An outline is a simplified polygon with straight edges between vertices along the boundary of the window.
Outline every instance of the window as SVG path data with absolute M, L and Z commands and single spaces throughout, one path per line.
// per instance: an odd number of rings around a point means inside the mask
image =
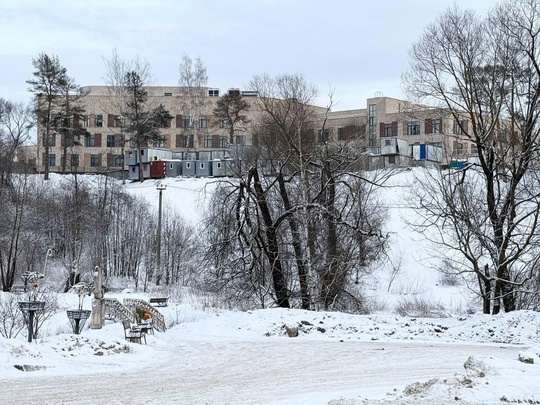
M 455 155 L 462 155 L 464 152 L 465 151 L 464 144 L 456 141 L 454 141 L 453 146 L 453 150 Z
M 96 115 L 95 118 L 94 126 L 97 127 L 102 127 L 103 125 L 103 117 L 100 113 L 99 115 Z
M 95 145 L 95 136 L 92 134 L 90 135 L 85 136 L 85 146 L 88 147 L 94 147 Z
M 116 136 L 114 135 L 107 135 L 107 147 L 114 147 L 116 146 L 115 142 Z
M 186 162 L 186 169 L 190 169 L 191 167 L 191 162 Z
M 220 136 L 219 141 L 219 147 L 222 148 L 227 148 L 228 146 L 228 138 L 225 136 Z
M 84 116 L 82 117 L 83 123 L 83 127 L 88 128 L 89 126 L 90 121 L 88 116 Z
M 419 121 L 412 121 L 407 124 L 407 134 L 410 135 L 419 135 L 420 133 L 420 125 Z
M 55 143 L 56 137 L 56 135 L 54 134 L 50 134 L 48 137 L 48 139 L 46 135 L 44 135 L 43 140 L 43 146 L 47 146 L 52 147 L 56 146 L 56 141 Z
M 390 139 L 386 139 L 385 142 L 385 146 L 392 146 L 392 140 Z
M 77 154 L 72 154 L 71 157 L 71 167 L 78 167 L 79 165 L 79 155 Z
M 168 92 L 166 92 L 165 91 L 164 96 L 172 96 L 172 93 Z
M 56 166 L 56 155 L 54 154 L 47 154 L 49 155 L 45 155 L 48 163 L 48 166 L 51 167 Z
M 101 155 L 99 154 L 91 154 L 90 157 L 90 166 L 93 167 L 97 167 L 101 166 Z
M 227 119 L 221 119 L 219 122 L 219 128 L 229 128 L 229 120 Z
M 374 127 L 376 124 L 376 119 L 377 115 L 376 106 L 375 104 L 372 104 L 368 106 L 368 110 L 369 124 L 370 127 Z
M 392 155 L 388 156 L 388 163 L 390 164 L 394 164 L 396 163 L 395 159 L 395 155 Z
M 393 123 L 385 123 L 384 126 L 384 131 L 383 136 L 394 136 L 394 134 L 393 127 L 394 129 Z
M 208 96 L 211 97 L 219 97 L 219 89 L 209 89 L 208 92 Z
M 352 140 L 358 137 L 360 128 L 358 126 L 352 125 L 348 125 L 348 126 L 337 128 L 337 131 L 338 141 L 343 141 Z
M 200 116 L 199 121 L 199 128 L 207 128 L 207 117 L 205 116 Z
M 63 143 L 62 141 L 62 146 L 71 147 L 75 146 L 74 145 L 74 138 L 72 134 L 66 134 L 62 136 Z
M 159 137 L 153 141 L 154 146 L 160 148 L 164 148 L 165 142 L 165 138 L 163 137 Z
M 244 145 L 245 143 L 245 136 L 243 135 L 236 135 L 235 140 L 236 144 L 239 145 Z
M 193 148 L 194 146 L 194 136 L 192 135 L 182 135 L 180 139 L 180 146 L 178 147 L 187 148 Z
M 328 142 L 329 138 L 329 129 L 327 128 L 325 129 L 319 129 L 318 132 L 318 142 L 321 143 Z
M 192 118 L 189 116 L 184 116 L 186 117 L 182 117 L 182 122 L 181 124 L 182 128 L 192 128 L 192 123 L 193 125 Z
M 119 127 L 121 128 L 126 126 L 126 118 L 121 116 L 116 116 L 118 115 L 114 116 L 114 127 Z
M 206 135 L 204 139 L 204 148 L 211 148 L 212 146 L 212 135 Z
M 432 133 L 434 134 L 438 134 L 442 133 L 442 119 L 438 118 L 440 119 L 436 119 L 432 120 Z
M 123 167 L 124 161 L 124 156 L 121 154 L 108 154 L 108 166 L 113 167 Z
M 458 135 L 463 133 L 463 121 L 455 120 L 454 119 L 453 132 L 454 134 L 458 134 Z

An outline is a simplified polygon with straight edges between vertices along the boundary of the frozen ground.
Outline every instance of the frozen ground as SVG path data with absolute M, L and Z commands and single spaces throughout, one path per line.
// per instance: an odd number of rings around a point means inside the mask
M 537 313 L 524 312 L 494 316 L 475 315 L 459 317 L 422 319 L 387 315 L 352 315 L 337 313 L 319 313 L 296 310 L 271 309 L 246 312 L 220 312 L 196 310 L 190 305 L 173 303 L 162 310 L 169 325 L 179 322 L 166 332 L 147 336 L 148 345 L 126 343 L 121 325 L 110 321 L 100 330 L 84 329 L 81 335 L 62 333 L 46 337 L 29 344 L 23 339 L 0 340 L 0 388 L 2 404 L 56 404 L 60 403 L 109 404 L 177 403 L 182 404 L 316 404 L 351 405 L 377 403 L 413 404 L 476 403 L 540 403 L 540 366 L 538 329 L 540 317 Z M 67 318 L 64 311 L 52 320 L 49 329 L 67 329 Z M 67 307 L 77 304 L 73 294 L 64 296 Z M 299 329 L 298 337 L 288 337 L 286 327 Z M 21 371 L 14 366 L 34 365 L 35 371 Z M 520 358 L 533 360 L 533 364 L 521 362 Z M 135 293 L 128 296 L 148 297 Z

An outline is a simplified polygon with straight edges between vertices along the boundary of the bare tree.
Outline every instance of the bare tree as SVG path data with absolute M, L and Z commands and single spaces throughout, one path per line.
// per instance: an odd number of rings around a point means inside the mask
M 258 93 L 257 106 L 260 112 L 255 123 L 254 142 L 256 149 L 248 162 L 248 173 L 238 172 L 236 180 L 222 181 L 208 221 L 207 231 L 213 236 L 209 255 L 216 272 L 216 277 L 233 286 L 235 295 L 256 299 L 264 305 L 271 296 L 277 306 L 287 307 L 298 305 L 305 309 L 336 308 L 348 301 L 345 297 L 357 298 L 347 290 L 354 271 L 363 266 L 372 258 L 363 250 L 372 248 L 375 253 L 383 247 L 385 238 L 380 234 L 382 217 L 376 219 L 368 208 L 365 184 L 373 186 L 377 182 L 350 170 L 358 158 L 343 152 L 345 146 L 320 137 L 326 133 L 325 121 L 329 108 L 316 107 L 311 103 L 317 93 L 316 88 L 299 75 L 283 75 L 278 77 L 256 76 L 250 84 L 250 88 Z
M 137 57 L 133 59 L 125 59 L 120 56 L 114 47 L 110 59 L 103 58 L 106 71 L 104 79 L 109 95 L 105 100 L 104 110 L 110 112 L 114 117 L 114 126 L 120 129 L 120 133 L 116 135 L 115 145 L 120 146 L 122 156 L 124 156 L 124 149 L 127 142 L 125 129 L 127 124 L 127 119 L 121 115 L 127 110 L 127 104 L 130 98 L 126 86 L 126 77 L 129 72 L 135 72 L 144 86 L 149 86 L 153 84 L 154 79 L 151 73 L 151 67 L 149 62 L 141 58 Z M 125 184 L 125 170 L 122 166 L 122 179 Z M 155 106 L 149 105 L 150 109 Z
M 0 98 L 0 188 L 11 186 L 11 178 L 13 171 L 18 148 L 24 144 L 30 138 L 30 131 L 33 127 L 31 108 L 21 103 L 16 103 Z
M 534 0 L 502 1 L 487 15 L 482 17 L 454 6 L 426 28 L 423 35 L 411 48 L 411 70 L 403 77 L 409 92 L 416 100 L 442 108 L 455 123 L 455 132 L 459 132 L 474 145 L 478 155 L 476 163 L 460 171 L 435 173 L 431 181 L 422 183 L 425 187 L 417 188 L 416 205 L 423 214 L 423 226 L 436 230 L 432 235 L 440 235 L 438 242 L 446 249 L 459 252 L 465 261 L 464 270 L 473 272 L 478 280 L 478 290 L 484 301 L 484 312 L 490 312 L 486 300 L 493 300 L 492 313 L 498 313 L 503 305 L 505 312 L 517 309 L 518 298 L 531 277 L 538 277 L 538 260 L 540 249 L 538 226 L 540 211 L 540 179 L 537 173 L 537 165 L 540 129 L 540 5 Z
M 185 100 L 181 106 L 184 117 L 183 124 L 183 130 L 186 136 L 192 136 L 196 133 L 198 137 L 203 137 L 207 128 L 201 127 L 199 119 L 206 106 L 207 99 L 206 94 L 208 78 L 206 66 L 200 57 L 193 59 L 186 54 L 183 54 L 179 69 L 180 78 L 179 85 L 182 86 L 183 98 Z M 198 144 L 202 144 L 199 139 Z

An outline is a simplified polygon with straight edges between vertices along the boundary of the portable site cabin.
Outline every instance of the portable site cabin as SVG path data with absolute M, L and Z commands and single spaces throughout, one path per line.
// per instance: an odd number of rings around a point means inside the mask
M 211 176 L 211 174 L 212 166 L 211 161 L 205 160 L 198 160 L 196 163 L 196 169 L 195 173 L 196 177 L 207 177 Z
M 181 165 L 182 167 L 182 175 L 185 176 L 195 176 L 196 171 L 196 167 L 197 161 L 195 160 L 184 160 Z
M 423 144 L 414 144 L 411 146 L 412 152 L 412 156 L 414 160 L 424 160 L 436 162 L 443 162 L 443 156 L 442 147 L 437 145 Z
M 211 170 L 212 176 L 217 177 L 222 177 L 227 176 L 226 166 L 226 162 L 220 159 L 213 159 L 211 163 Z
M 387 137 L 389 138 L 384 138 L 380 140 L 380 155 L 395 155 L 410 156 L 409 151 L 409 145 L 407 140 L 395 137 Z
M 139 180 L 139 166 L 140 165 L 137 164 L 133 165 L 129 165 L 128 180 Z M 143 179 L 147 179 L 151 178 L 150 169 L 150 164 L 148 163 L 144 163 L 142 164 L 143 170 Z
M 171 159 L 174 160 L 183 160 L 185 159 L 184 152 L 182 151 L 174 151 L 173 150 Z
M 222 150 L 213 150 L 211 153 L 211 160 L 218 160 L 225 159 L 226 157 L 226 151 Z
M 182 160 L 191 161 L 189 160 L 194 161 L 199 160 L 199 153 L 197 152 L 193 152 L 193 151 L 191 152 L 185 152 L 184 151 Z
M 167 149 L 145 147 L 138 150 L 136 149 L 126 151 L 126 162 L 128 166 L 135 165 L 141 162 L 146 163 L 153 161 L 168 159 L 172 159 L 172 151 Z
M 155 179 L 160 178 L 164 178 L 166 174 L 166 161 L 160 160 L 155 160 L 150 162 L 150 178 Z
M 212 160 L 212 151 L 199 151 L 197 156 L 196 159 L 202 161 L 208 161 Z
M 166 176 L 169 177 L 176 177 L 182 175 L 182 160 L 175 159 L 171 159 L 166 161 Z

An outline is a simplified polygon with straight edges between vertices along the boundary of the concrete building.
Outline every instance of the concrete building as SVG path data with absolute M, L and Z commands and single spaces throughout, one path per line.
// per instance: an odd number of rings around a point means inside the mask
M 474 156 L 476 151 L 461 133 L 467 131 L 468 121 L 464 119 L 458 122 L 442 110 L 413 105 L 403 100 L 380 96 L 367 99 L 365 108 L 342 111 L 328 111 L 324 108 L 313 106 L 317 117 L 313 124 L 318 143 L 345 143 L 355 139 L 355 145 L 370 156 L 369 168 L 385 167 L 395 165 L 403 166 L 428 162 L 447 164 L 454 160 L 467 160 Z M 145 88 L 148 93 L 148 109 L 162 104 L 174 118 L 161 130 L 162 140 L 150 147 L 171 150 L 175 159 L 180 153 L 187 160 L 187 156 L 192 153 L 202 156 L 220 153 L 225 159 L 236 145 L 252 145 L 251 127 L 256 124 L 260 108 L 257 92 L 240 92 L 252 106 L 248 112 L 249 125 L 237 127 L 231 140 L 227 124 L 212 113 L 221 94 L 218 89 L 204 88 L 194 97 L 187 88 L 176 86 L 170 87 L 154 86 Z M 67 146 L 59 134 L 53 134 L 49 138 L 49 154 L 45 157 L 43 131 L 38 127 L 38 140 L 36 169 L 42 172 L 47 159 L 50 172 L 61 172 L 65 158 L 66 172 L 99 172 L 128 170 L 129 164 L 125 158 L 127 152 L 135 146 L 130 144 L 128 135 L 122 132 L 122 119 L 119 109 L 118 97 L 105 86 L 91 86 L 83 88 L 85 94 L 79 101 L 85 108 L 85 116 L 80 122 L 89 133 L 79 143 Z M 204 171 L 213 157 L 208 159 L 203 171 L 193 160 L 193 168 L 182 165 L 182 174 L 191 173 L 192 169 L 198 168 L 200 172 Z
M 122 119 L 119 109 L 118 98 L 105 86 L 91 86 L 81 88 L 85 95 L 77 101 L 85 107 L 85 116 L 81 123 L 89 134 L 80 140 L 79 145 L 70 145 L 66 148 L 60 134 L 52 134 L 49 138 L 49 154 L 45 157 L 43 129 L 38 128 L 38 144 L 37 157 L 37 171 L 43 170 L 47 158 L 50 172 L 59 172 L 66 157 L 66 172 L 97 172 L 127 170 L 127 163 L 124 158 L 125 152 L 133 147 L 129 141 L 129 135 L 122 132 Z M 155 86 L 144 88 L 148 93 L 147 108 L 152 108 L 162 104 L 174 118 L 161 130 L 162 140 L 153 146 L 178 151 L 225 150 L 229 147 L 230 136 L 227 124 L 214 115 L 213 111 L 220 96 L 219 89 L 204 88 L 195 100 L 188 93 L 187 89 L 182 87 L 165 87 Z M 242 145 L 250 142 L 248 129 L 238 125 L 232 140 L 234 144 Z M 256 99 L 256 94 L 245 92 L 246 99 Z M 257 109 L 247 112 L 251 115 Z

